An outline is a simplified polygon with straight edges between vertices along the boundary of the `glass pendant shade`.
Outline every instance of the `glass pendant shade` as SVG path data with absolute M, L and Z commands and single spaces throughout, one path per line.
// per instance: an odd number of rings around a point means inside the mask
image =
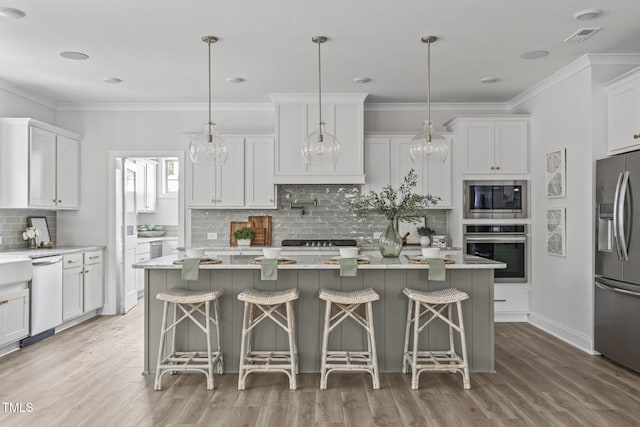
M 409 149 L 412 162 L 416 163 L 426 156 L 432 156 L 437 161 L 444 163 L 448 155 L 448 143 L 444 137 L 434 132 L 433 129 L 432 124 L 425 120 L 424 124 L 423 131 L 412 138 Z
M 338 159 L 340 151 L 340 145 L 338 139 L 333 135 L 326 131 L 325 123 L 317 123 L 314 132 L 310 133 L 305 139 L 301 151 L 306 165 L 309 165 L 319 163 L 327 163 L 335 165 Z
M 193 163 L 222 165 L 226 162 L 229 152 L 229 147 L 226 141 L 215 129 L 213 124 L 207 123 L 202 132 L 190 140 L 189 145 L 189 155 Z

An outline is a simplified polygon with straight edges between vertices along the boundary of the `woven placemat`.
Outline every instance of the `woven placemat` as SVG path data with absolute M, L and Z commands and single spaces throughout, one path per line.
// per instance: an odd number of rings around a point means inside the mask
M 221 264 L 223 260 L 218 259 L 208 258 L 204 258 L 202 259 L 201 259 L 199 264 L 202 265 L 206 265 Z M 173 261 L 173 264 L 180 265 L 184 264 L 184 259 L 180 259 Z
M 296 260 L 292 259 L 279 259 L 278 262 L 279 266 L 281 264 L 296 264 L 297 262 Z M 251 264 L 255 264 L 260 265 L 262 260 L 260 259 L 253 259 L 248 262 Z
M 322 261 L 324 262 L 322 263 L 329 264 L 336 264 L 334 265 L 340 264 L 340 259 L 327 259 Z M 371 262 L 367 259 L 358 259 L 357 264 L 368 264 Z
M 412 264 L 427 264 L 429 263 L 428 260 L 413 259 L 409 259 L 408 262 Z M 447 264 L 455 264 L 455 260 L 449 259 L 444 259 L 444 263 Z

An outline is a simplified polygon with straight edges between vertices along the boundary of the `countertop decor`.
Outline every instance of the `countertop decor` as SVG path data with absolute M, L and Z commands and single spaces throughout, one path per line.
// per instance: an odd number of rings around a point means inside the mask
M 360 197 L 347 199 L 348 206 L 350 211 L 360 217 L 365 217 L 372 212 L 380 213 L 386 217 L 388 224 L 379 241 L 379 249 L 383 257 L 397 257 L 401 252 L 403 244 L 402 239 L 396 228 L 397 222 L 416 222 L 423 218 L 420 214 L 426 209 L 437 204 L 442 198 L 428 194 L 424 195 L 415 193 L 414 190 L 417 185 L 417 174 L 413 168 L 403 179 L 402 183 L 397 189 L 388 184 L 379 192 L 371 191 L 367 194 Z

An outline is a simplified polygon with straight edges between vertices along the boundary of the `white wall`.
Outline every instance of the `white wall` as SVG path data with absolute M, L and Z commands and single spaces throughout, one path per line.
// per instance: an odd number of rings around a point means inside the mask
M 582 70 L 516 108 L 513 113 L 528 113 L 532 114 L 531 139 L 531 226 L 530 230 L 532 303 L 530 322 L 588 351 L 593 350 L 593 237 L 594 199 L 593 191 L 595 159 L 605 155 L 605 135 L 606 123 L 604 94 L 601 87 L 602 83 L 630 68 L 629 66 L 592 66 Z M 566 147 L 566 198 L 550 199 L 546 197 L 545 168 L 545 153 Z M 546 250 L 546 208 L 566 207 L 566 257 L 550 256 Z

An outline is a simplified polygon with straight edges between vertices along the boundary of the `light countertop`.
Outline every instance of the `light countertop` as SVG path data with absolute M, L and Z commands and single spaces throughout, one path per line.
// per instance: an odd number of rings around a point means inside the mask
M 93 245 L 91 246 L 65 246 L 49 248 L 26 249 L 13 250 L 4 252 L 0 252 L 0 257 L 9 256 L 23 256 L 31 258 L 38 258 L 61 255 L 94 250 L 101 250 L 107 247 L 103 245 Z
M 358 269 L 429 269 L 428 264 L 411 264 L 405 255 L 401 254 L 399 258 L 385 258 L 373 256 L 368 257 L 371 263 L 358 265 Z M 458 255 L 446 257 L 454 260 L 455 264 L 447 264 L 446 269 L 505 269 L 507 264 L 479 257 Z M 330 257 L 326 255 L 295 255 L 288 257 L 296 260 L 297 264 L 280 264 L 277 269 L 340 269 L 340 264 L 327 264 L 323 262 Z M 260 269 L 260 265 L 248 263 L 256 257 L 252 255 L 224 255 L 219 257 L 221 264 L 201 265 L 199 269 Z M 172 262 L 179 258 L 175 255 L 161 257 L 138 263 L 133 265 L 134 268 L 147 269 L 182 269 L 181 265 L 176 265 Z

